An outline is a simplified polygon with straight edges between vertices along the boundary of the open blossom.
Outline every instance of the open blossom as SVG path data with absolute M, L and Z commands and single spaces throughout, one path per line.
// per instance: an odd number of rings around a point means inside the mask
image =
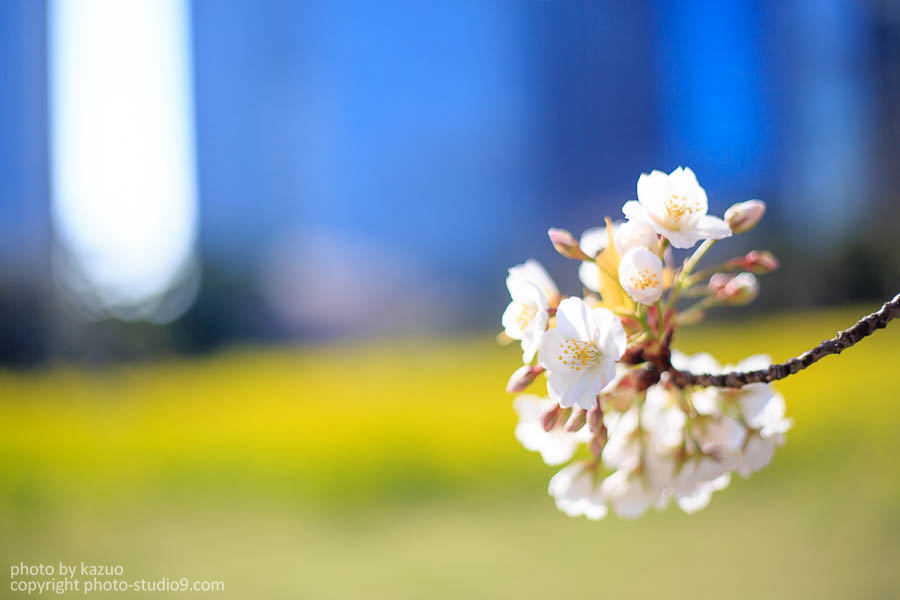
M 508 270 L 510 275 L 520 276 L 527 281 L 537 286 L 543 293 L 550 303 L 554 303 L 559 295 L 559 291 L 555 283 L 547 271 L 537 260 L 529 259 L 524 263 L 513 267 Z
M 606 227 L 595 227 L 584 231 L 580 239 L 579 243 L 582 250 L 585 254 L 591 257 L 595 257 L 605 250 L 608 244 L 609 238 L 608 232 Z M 592 262 L 582 261 L 579 266 L 578 272 L 579 278 L 583 285 L 588 289 L 594 292 L 600 292 L 600 272 L 598 266 Z M 620 226 L 620 223 L 616 223 L 612 226 L 616 229 Z
M 668 239 L 675 248 L 690 248 L 702 239 L 722 239 L 732 235 L 731 228 L 721 219 L 707 215 L 708 203 L 706 192 L 699 184 L 695 175 L 691 169 L 679 167 L 669 174 L 655 170 L 649 174 L 642 174 L 638 180 L 637 189 L 638 201 L 627 202 L 623 207 L 623 212 L 629 220 L 646 222 L 659 234 Z
M 548 487 L 549 494 L 554 498 L 557 506 L 561 511 L 570 516 L 584 516 L 592 520 L 603 519 L 608 511 L 602 492 L 602 487 L 597 480 L 595 471 L 587 463 L 577 462 L 567 466 L 553 476 Z
M 638 408 L 636 404 L 624 413 L 610 412 L 604 415 L 603 421 L 609 433 L 609 438 L 602 452 L 601 457 L 605 466 L 610 469 L 629 470 L 635 469 L 640 463 L 641 453 Z
M 558 289 L 538 261 L 530 260 L 525 263 L 509 269 L 507 280 L 507 286 L 512 300 L 504 312 L 501 321 L 506 334 L 512 339 L 521 340 L 523 355 L 523 362 L 528 363 L 533 360 L 544 337 L 549 320 L 550 300 L 558 296 Z
M 693 391 L 691 398 L 695 410 L 701 415 L 713 415 L 721 413 L 726 404 L 733 405 L 740 413 L 741 418 L 752 428 L 761 428 L 764 413 L 768 415 L 777 414 L 777 410 L 769 407 L 771 403 L 781 402 L 782 409 L 780 417 L 783 417 L 783 401 L 770 384 L 762 383 L 752 383 L 736 389 L 710 387 Z M 710 354 L 704 353 L 687 356 L 673 349 L 671 359 L 672 365 L 679 369 L 699 373 L 717 374 L 733 371 L 752 371 L 766 369 L 771 365 L 771 358 L 766 355 L 753 355 L 734 365 L 721 366 Z
M 649 388 L 642 408 L 641 419 L 644 428 L 651 432 L 653 443 L 658 446 L 660 450 L 670 450 L 682 446 L 686 416 L 678 401 L 679 390 L 666 388 L 657 385 Z
M 663 289 L 662 280 L 662 263 L 657 256 L 645 248 L 641 247 L 634 247 L 623 256 L 619 266 L 619 280 L 626 293 L 636 302 L 649 305 L 654 303 L 661 297 Z
M 563 407 L 579 406 L 587 410 L 596 405 L 596 397 L 616 376 L 615 364 L 625 351 L 627 343 L 624 329 L 619 319 L 610 311 L 604 308 L 589 308 L 585 302 L 578 298 L 567 298 L 559 304 L 556 315 L 556 327 L 546 333 L 539 354 L 539 362 L 547 370 L 549 396 Z
M 730 483 L 731 478 L 730 473 L 725 473 L 711 480 L 699 480 L 695 482 L 690 491 L 680 494 L 676 492 L 675 497 L 678 505 L 685 513 L 692 514 L 704 508 L 709 504 L 713 492 L 725 489 Z
M 684 354 L 674 348 L 671 353 L 671 364 L 677 369 L 700 374 L 706 373 L 715 374 L 720 373 L 721 369 L 717 360 L 710 353 L 700 353 L 690 356 Z M 719 392 L 714 388 L 702 388 L 693 392 L 691 396 L 692 406 L 699 415 L 710 415 L 718 413 L 721 409 L 721 398 Z
M 771 363 L 766 356 L 753 356 L 735 366 L 722 366 L 706 352 L 688 357 L 671 348 L 673 329 L 701 320 L 706 308 L 744 304 L 756 298 L 759 285 L 754 275 L 777 269 L 778 261 L 768 252 L 754 251 L 712 268 L 699 264 L 711 244 L 707 242 L 678 266 L 673 248 L 689 249 L 701 240 L 716 240 L 751 229 L 761 219 L 766 206 L 758 201 L 739 203 L 729 209 L 724 220 L 708 215 L 708 198 L 690 168 L 678 168 L 668 174 L 658 171 L 639 176 L 636 199 L 622 206 L 627 221 L 589 229 L 577 240 L 568 230 L 550 229 L 548 235 L 557 252 L 578 262 L 578 275 L 585 288 L 585 297 L 563 297 L 545 270 L 533 259 L 510 269 L 507 284 L 512 300 L 502 317 L 505 334 L 499 338 L 521 340 L 524 364 L 510 376 L 506 391 L 520 393 L 545 373 L 549 399 L 525 394 L 513 402 L 519 418 L 514 435 L 526 449 L 537 452 L 548 465 L 566 465 L 550 480 L 549 491 L 559 509 L 569 515 L 600 519 L 610 511 L 624 518 L 635 518 L 652 508 L 662 510 L 673 503 L 689 514 L 707 507 L 714 493 L 729 486 L 733 472 L 745 477 L 768 464 L 793 423 L 785 417 L 784 399 L 769 384 L 756 383 L 734 388 L 698 385 L 708 379 L 699 375 L 765 369 Z M 704 299 L 683 309 L 677 303 L 692 296 Z M 666 312 L 664 320 L 647 308 L 655 304 Z M 760 379 L 730 375 L 726 382 Z M 705 290 L 698 283 L 714 272 Z M 592 459 L 571 462 L 576 455 L 590 455 Z
M 741 450 L 734 459 L 733 466 L 738 473 L 745 477 L 763 468 L 771 462 L 776 447 L 783 445 L 786 433 L 793 424 L 791 420 L 785 418 L 785 406 L 782 395 L 774 394 L 758 414 L 754 420 L 756 430 L 750 433 Z
M 651 251 L 656 251 L 658 244 L 658 239 L 655 230 L 647 223 L 643 221 L 629 221 L 616 228 L 614 236 L 614 242 L 618 253 L 623 256 L 632 248 L 640 247 L 645 248 Z
M 636 518 L 642 515 L 650 506 L 655 504 L 659 501 L 660 493 L 652 488 L 645 479 L 636 471 L 617 470 L 603 480 L 601 488 L 602 494 L 607 500 L 615 513 L 622 518 Z
M 549 400 L 532 395 L 518 396 L 514 402 L 514 407 L 519 416 L 519 421 L 515 430 L 515 437 L 528 450 L 539 452 L 545 463 L 552 466 L 562 464 L 570 460 L 574 454 L 578 446 L 590 440 L 592 434 L 586 426 L 575 432 L 570 432 L 560 427 L 556 427 L 547 432 L 543 425 L 543 416 L 554 407 L 555 403 Z
M 582 251 L 591 257 L 595 257 L 607 247 L 609 238 L 607 227 L 601 226 L 588 229 L 583 232 L 579 242 Z M 621 222 L 615 222 L 613 225 L 614 231 L 623 223 Z

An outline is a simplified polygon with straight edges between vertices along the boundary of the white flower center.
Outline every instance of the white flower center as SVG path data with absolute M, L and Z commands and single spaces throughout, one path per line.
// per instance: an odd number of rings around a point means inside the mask
M 699 202 L 691 202 L 684 196 L 674 194 L 662 202 L 665 210 L 665 215 L 663 224 L 666 228 L 676 230 L 680 229 L 684 221 L 690 221 L 692 216 L 700 213 L 701 208 Z
M 560 345 L 560 354 L 558 358 L 565 366 L 579 372 L 582 368 L 587 368 L 599 361 L 602 356 L 602 353 L 596 343 L 592 342 L 573 339 L 568 339 Z

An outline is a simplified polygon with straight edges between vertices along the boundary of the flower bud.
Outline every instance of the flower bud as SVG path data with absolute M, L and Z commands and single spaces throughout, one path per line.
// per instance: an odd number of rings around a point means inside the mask
M 614 238 L 615 246 L 620 256 L 624 256 L 627 251 L 635 247 L 642 247 L 654 252 L 658 249 L 658 238 L 656 233 L 650 225 L 643 221 L 628 221 L 618 226 L 615 231 Z
M 716 273 L 710 277 L 707 288 L 712 295 L 718 296 L 724 289 L 727 284 L 734 276 L 727 273 Z
M 708 289 L 718 301 L 725 305 L 736 306 L 748 304 L 758 296 L 759 286 L 757 278 L 752 273 L 743 273 L 733 276 L 722 273 L 717 273 L 710 278 Z
M 545 369 L 540 366 L 524 365 L 513 373 L 508 382 L 505 390 L 510 393 L 516 393 L 525 390 Z
M 587 414 L 587 421 L 591 431 L 595 432 L 602 426 L 603 413 L 599 403 L 599 401 L 595 406 L 590 409 Z
M 548 235 L 555 249 L 563 256 L 567 258 L 589 261 L 593 260 L 583 252 L 574 236 L 568 230 L 550 228 L 548 231 Z
M 726 222 L 734 234 L 738 234 L 746 232 L 754 228 L 762 218 L 766 210 L 766 206 L 764 202 L 757 200 L 750 200 L 732 205 L 725 213 L 724 217 Z
M 636 247 L 631 249 L 623 256 L 619 266 L 619 280 L 624 290 L 634 301 L 648 305 L 652 304 L 660 298 L 663 290 L 662 283 L 662 263 L 656 255 L 643 247 Z
M 741 257 L 732 259 L 725 263 L 725 267 L 731 269 L 744 269 L 752 273 L 759 274 L 765 274 L 775 270 L 779 267 L 779 261 L 771 252 L 754 250 Z
M 541 420 L 543 429 L 548 432 L 552 430 L 556 425 L 560 410 L 560 406 L 557 404 L 550 408 L 542 415 Z
M 591 440 L 589 444 L 589 449 L 592 454 L 598 458 L 601 454 L 608 440 L 608 435 L 606 429 L 602 428 Z
M 568 432 L 575 432 L 580 430 L 585 425 L 587 412 L 583 409 L 575 409 L 568 420 L 565 425 L 565 430 Z

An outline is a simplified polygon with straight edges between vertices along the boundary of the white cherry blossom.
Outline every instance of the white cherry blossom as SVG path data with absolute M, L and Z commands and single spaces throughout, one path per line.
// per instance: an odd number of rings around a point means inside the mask
M 639 517 L 652 505 L 658 504 L 660 500 L 660 493 L 652 489 L 638 472 L 634 471 L 618 470 L 604 479 L 601 487 L 602 493 L 615 513 L 621 517 L 630 519 Z
M 716 374 L 721 372 L 720 365 L 712 355 L 704 352 L 689 356 L 673 349 L 671 356 L 671 364 L 677 369 L 699 374 L 709 373 Z M 716 388 L 709 387 L 696 390 L 691 394 L 691 401 L 696 412 L 702 415 L 710 415 L 717 414 L 721 409 L 721 395 Z
M 713 492 L 724 489 L 730 484 L 730 473 L 725 473 L 712 480 L 699 483 L 690 494 L 676 496 L 678 506 L 686 513 L 692 514 L 704 508 L 709 504 Z
M 655 446 L 662 450 L 670 450 L 681 446 L 683 439 L 683 433 L 686 421 L 686 416 L 679 403 L 678 396 L 681 392 L 676 389 L 667 389 L 658 385 L 648 388 L 642 409 L 641 421 L 644 428 L 652 434 L 652 440 Z
M 578 432 L 569 432 L 560 427 L 546 431 L 543 426 L 542 419 L 543 415 L 555 405 L 552 401 L 532 395 L 523 395 L 516 398 L 514 402 L 514 407 L 520 418 L 515 430 L 515 437 L 527 450 L 539 452 L 545 463 L 552 466 L 563 464 L 572 458 L 578 446 L 590 440 L 592 435 L 588 427 L 582 427 Z
M 579 244 L 583 252 L 591 257 L 595 257 L 605 250 L 608 244 L 609 237 L 606 226 L 591 228 L 583 232 Z M 594 292 L 600 292 L 600 274 L 599 267 L 592 262 L 583 261 L 580 262 L 578 271 L 579 279 L 586 288 Z M 621 225 L 621 221 L 613 224 L 614 231 Z
M 739 451 L 746 438 L 747 430 L 738 420 L 724 414 L 713 417 L 705 417 L 696 422 L 692 423 L 692 430 L 694 437 L 700 445 L 700 449 L 706 454 L 716 456 L 726 460 Z
M 633 406 L 625 413 L 609 412 L 604 415 L 603 422 L 607 429 L 609 438 L 602 452 L 601 457 L 604 465 L 609 469 L 632 470 L 638 467 L 641 459 L 641 451 L 638 427 L 639 423 L 639 410 L 638 406 Z
M 540 264 L 532 259 L 508 270 L 507 285 L 512 300 L 503 313 L 501 321 L 507 336 L 513 339 L 520 340 L 523 352 L 523 362 L 530 363 L 534 358 L 544 337 L 549 320 L 550 301 L 559 294 L 555 284 Z
M 785 406 L 783 397 L 779 394 L 774 394 L 757 414 L 752 426 L 758 428 L 749 434 L 747 439 L 740 451 L 734 459 L 734 469 L 745 478 L 768 465 L 774 455 L 775 447 L 783 445 L 785 438 L 784 434 L 792 427 L 793 421 L 785 418 Z
M 648 305 L 655 303 L 661 297 L 663 289 L 662 284 L 662 262 L 655 254 L 642 247 L 633 247 L 623 256 L 619 265 L 619 280 L 626 293 L 636 302 Z
M 601 226 L 588 229 L 583 232 L 580 239 L 579 244 L 583 252 L 592 258 L 596 256 L 606 249 L 609 237 L 607 227 Z M 622 223 L 622 221 L 613 223 L 614 233 Z
M 655 170 L 648 174 L 642 174 L 638 180 L 637 189 L 638 200 L 627 202 L 623 207 L 623 212 L 629 221 L 642 221 L 648 223 L 656 232 L 669 240 L 675 248 L 690 248 L 702 239 L 722 239 L 732 235 L 731 228 L 721 219 L 707 215 L 708 203 L 706 192 L 699 184 L 695 175 L 691 169 L 679 167 L 669 174 Z
M 521 275 L 525 280 L 539 287 L 544 294 L 548 301 L 553 302 L 559 295 L 559 290 L 552 278 L 543 266 L 537 260 L 529 259 L 524 263 L 513 267 L 509 269 L 509 273 L 517 276 Z
M 614 236 L 614 241 L 616 249 L 620 256 L 624 256 L 631 248 L 641 247 L 654 252 L 658 249 L 658 239 L 656 231 L 645 221 L 636 220 L 626 222 L 616 228 Z
M 538 356 L 540 364 L 547 370 L 549 396 L 563 407 L 578 406 L 588 410 L 596 404 L 596 397 L 616 376 L 615 364 L 625 351 L 627 344 L 626 335 L 620 320 L 610 311 L 604 308 L 589 308 L 585 302 L 578 298 L 567 298 L 559 304 L 556 314 L 556 327 L 546 333 Z
M 793 426 L 793 420 L 785 418 L 785 411 L 786 413 L 784 398 L 779 394 L 775 394 L 758 414 L 754 422 L 760 433 L 763 438 L 774 438 L 781 444 L 781 437 Z
M 769 464 L 772 460 L 777 442 L 777 438 L 763 438 L 759 435 L 753 432 L 748 438 L 740 453 L 732 461 L 734 470 L 738 472 L 744 478 L 748 477 L 753 473 L 760 470 Z
M 554 498 L 558 509 L 570 516 L 584 516 L 592 520 L 604 519 L 608 511 L 602 491 L 602 487 L 597 480 L 595 471 L 585 462 L 577 462 L 567 466 L 553 476 L 548 487 L 549 494 Z

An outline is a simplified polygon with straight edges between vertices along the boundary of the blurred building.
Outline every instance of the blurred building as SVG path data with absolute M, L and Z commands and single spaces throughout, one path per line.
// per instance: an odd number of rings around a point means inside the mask
M 54 248 L 48 95 L 48 24 L 54 4 L 9 0 L 0 5 L 0 208 L 0 362 L 22 363 L 58 356 L 101 359 L 171 351 L 199 351 L 234 342 L 421 333 L 491 327 L 504 304 L 504 268 L 532 255 L 548 263 L 566 288 L 578 284 L 544 239 L 548 225 L 580 230 L 598 223 L 632 197 L 638 173 L 690 164 L 709 193 L 713 212 L 752 196 L 767 200 L 771 216 L 765 229 L 736 244 L 770 245 L 792 257 L 764 294 L 771 307 L 876 297 L 895 287 L 900 271 L 890 229 L 878 215 L 897 212 L 895 163 L 900 156 L 898 14 L 893 4 L 842 0 L 815 3 L 796 1 L 577 2 L 421 3 L 195 1 L 188 6 L 198 209 L 199 291 L 184 315 L 163 327 L 108 319 L 85 320 L 72 312 L 52 278 Z

